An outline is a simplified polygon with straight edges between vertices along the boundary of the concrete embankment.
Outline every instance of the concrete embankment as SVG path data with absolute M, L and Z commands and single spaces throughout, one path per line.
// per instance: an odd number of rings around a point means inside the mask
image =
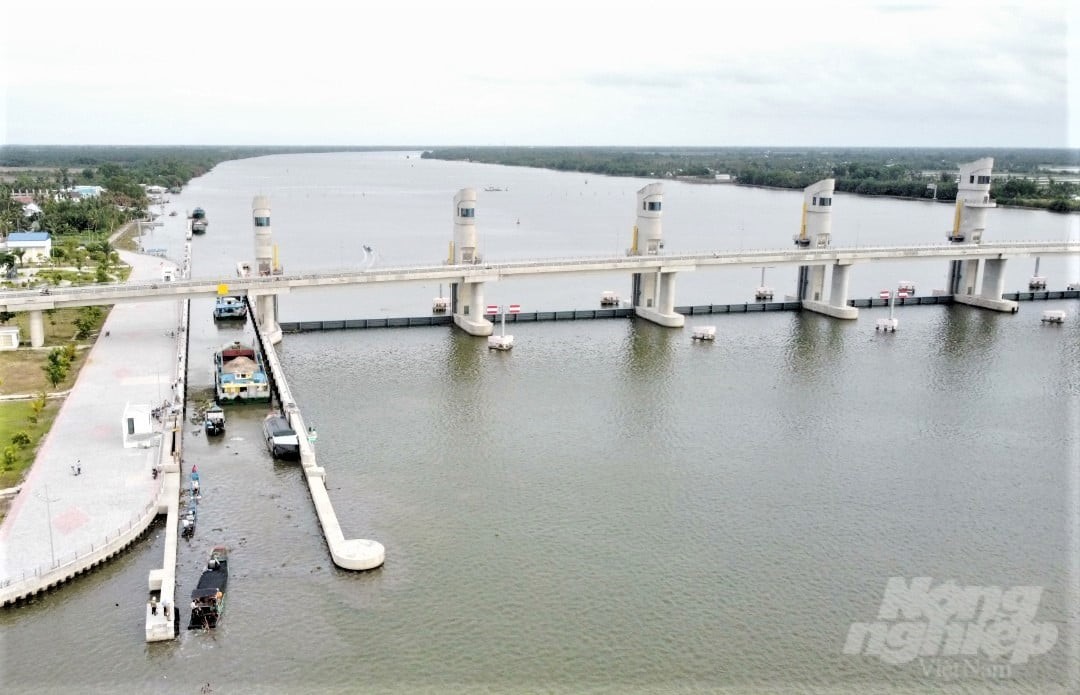
M 351 570 L 369 570 L 381 566 L 385 559 L 385 550 L 382 544 L 372 540 L 362 539 L 345 539 L 325 485 L 326 470 L 318 465 L 314 449 L 306 436 L 308 430 L 299 407 L 292 395 L 275 349 L 256 323 L 253 321 L 264 358 L 281 405 L 282 414 L 288 419 L 291 427 L 299 435 L 300 451 L 300 461 L 306 482 L 333 561 L 338 567 Z M 249 306 L 249 315 L 254 315 Z

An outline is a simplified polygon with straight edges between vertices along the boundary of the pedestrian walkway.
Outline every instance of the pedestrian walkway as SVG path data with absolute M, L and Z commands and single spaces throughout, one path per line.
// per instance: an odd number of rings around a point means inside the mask
M 174 402 L 178 360 L 176 332 L 180 321 L 180 307 L 156 302 L 120 303 L 114 306 L 73 387 L 39 449 L 36 460 L 0 528 L 0 596 L 13 586 L 93 553 L 157 511 L 164 476 L 152 475 L 160 457 L 159 436 L 172 436 L 170 431 L 152 439 L 148 448 L 123 448 L 125 407 L 140 404 L 153 408 Z M 146 282 L 160 277 L 161 260 L 120 251 L 123 261 L 132 266 L 131 281 Z M 160 433 L 162 424 L 152 419 L 153 427 Z M 76 476 L 74 466 L 81 465 L 81 472 Z

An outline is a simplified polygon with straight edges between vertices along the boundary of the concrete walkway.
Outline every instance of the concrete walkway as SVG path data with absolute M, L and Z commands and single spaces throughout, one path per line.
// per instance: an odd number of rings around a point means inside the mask
M 155 479 L 151 473 L 159 461 L 160 447 L 123 449 L 122 419 L 127 404 L 145 404 L 155 407 L 173 399 L 173 384 L 176 379 L 177 339 L 168 335 L 179 327 L 179 304 L 148 302 L 115 305 L 45 440 L 41 444 L 35 462 L 0 529 L 0 590 L 64 565 L 111 542 L 158 505 L 164 475 Z M 122 260 L 132 266 L 131 280 L 144 282 L 160 278 L 161 259 L 121 252 Z M 71 467 L 81 462 L 81 474 L 75 475 Z

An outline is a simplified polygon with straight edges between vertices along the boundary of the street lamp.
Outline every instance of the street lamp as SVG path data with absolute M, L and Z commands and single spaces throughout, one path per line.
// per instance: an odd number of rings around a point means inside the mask
M 39 499 L 44 499 L 46 506 L 47 518 L 49 541 L 50 545 L 51 563 L 50 569 L 54 568 L 56 564 L 54 544 L 52 529 L 51 502 L 55 501 L 59 501 L 60 498 L 52 499 L 49 496 L 47 483 L 44 487 L 45 491 L 44 497 L 38 495 Z

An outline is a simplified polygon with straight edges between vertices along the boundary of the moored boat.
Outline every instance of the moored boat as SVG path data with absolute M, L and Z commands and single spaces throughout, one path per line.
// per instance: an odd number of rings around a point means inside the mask
M 242 320 L 246 319 L 248 313 L 246 304 L 243 297 L 231 296 L 219 296 L 216 300 L 213 314 L 214 320 Z
M 215 403 L 208 408 L 204 416 L 204 425 L 207 436 L 222 435 L 225 430 L 225 415 L 223 409 Z
M 191 595 L 191 613 L 188 629 L 216 628 L 224 610 L 224 594 L 228 578 L 228 550 L 223 546 L 213 547 L 208 563 Z
M 215 353 L 216 384 L 215 389 L 216 398 L 219 403 L 224 402 L 240 403 L 247 402 L 268 402 L 270 398 L 270 385 L 261 355 L 257 350 L 238 341 L 234 341 Z
M 298 436 L 284 416 L 275 412 L 266 417 L 263 424 L 264 435 L 268 450 L 275 459 L 284 459 L 297 460 L 300 456 Z

